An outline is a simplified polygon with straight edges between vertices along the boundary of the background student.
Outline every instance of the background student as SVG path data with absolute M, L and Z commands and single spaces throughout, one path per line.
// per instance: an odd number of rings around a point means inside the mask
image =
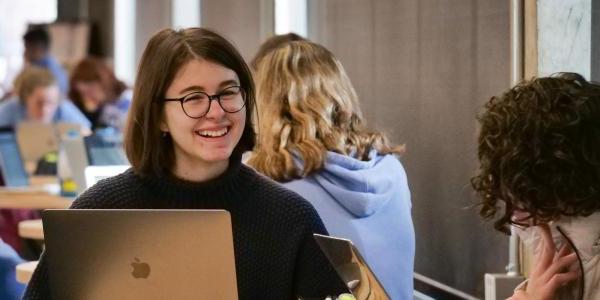
M 92 125 L 92 130 L 104 128 L 111 128 L 121 131 L 124 125 L 131 100 L 125 93 L 126 89 L 126 85 L 122 82 L 118 80 L 112 70 L 101 60 L 97 58 L 90 57 L 83 60 L 76 65 L 71 74 L 70 83 L 69 98 L 90 121 Z
M 248 163 L 264 174 L 282 183 L 311 202 L 322 217 L 327 229 L 332 235 L 350 239 L 354 242 L 393 299 L 413 299 L 413 265 L 415 249 L 415 240 L 411 214 L 411 200 L 406 175 L 398 157 L 404 150 L 402 146 L 393 146 L 382 133 L 367 129 L 362 117 L 356 93 L 340 62 L 325 47 L 306 41 L 293 41 L 276 48 L 261 59 L 256 71 L 259 134 L 258 143 Z
M 38 67 L 28 67 L 15 79 L 15 87 L 17 92 L 17 96 L 0 104 L 0 127 L 9 126 L 14 126 L 23 121 L 34 121 L 45 123 L 65 122 L 78 124 L 89 129 L 91 125 L 89 121 L 70 101 L 64 99 L 61 95 L 56 80 L 48 70 Z
M 50 54 L 51 39 L 46 29 L 40 26 L 35 26 L 28 30 L 23 37 L 24 45 L 25 49 L 24 54 L 25 61 L 28 65 L 41 67 L 50 71 L 56 80 L 58 86 L 62 96 L 66 96 L 68 91 L 68 76 L 66 72 L 57 60 Z

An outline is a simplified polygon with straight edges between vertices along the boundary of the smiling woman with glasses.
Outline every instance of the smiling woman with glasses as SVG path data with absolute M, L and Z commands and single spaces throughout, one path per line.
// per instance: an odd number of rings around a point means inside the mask
M 226 40 L 212 31 L 200 28 L 191 28 L 177 31 L 166 29 L 155 34 L 148 43 L 141 60 L 135 84 L 132 104 L 125 133 L 125 149 L 132 168 L 122 174 L 99 182 L 85 192 L 73 203 L 72 208 L 87 209 L 227 209 L 231 217 L 239 299 L 273 299 L 324 298 L 329 295 L 340 294 L 347 290 L 316 244 L 313 233 L 327 234 L 324 226 L 315 209 L 300 196 L 258 174 L 251 168 L 241 164 L 241 154 L 253 148 L 255 140 L 251 119 L 253 113 L 255 93 L 250 70 L 236 49 Z M 47 269 L 47 259 L 44 253 L 30 282 L 25 299 L 50 299 Z M 185 278 L 180 281 L 188 283 L 201 290 L 203 282 L 196 278 Z M 186 245 L 169 245 L 176 249 Z

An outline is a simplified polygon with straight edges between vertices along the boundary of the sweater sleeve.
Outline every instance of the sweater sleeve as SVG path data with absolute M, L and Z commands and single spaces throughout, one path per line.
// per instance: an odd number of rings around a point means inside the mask
M 25 293 L 23 298 L 24 300 L 47 299 L 51 299 L 49 285 L 48 281 L 47 266 L 47 259 L 44 251 L 41 256 L 38 264 L 29 282 Z
M 303 241 L 300 248 L 296 264 L 295 277 L 295 295 L 305 299 L 312 298 L 325 299 L 326 296 L 335 296 L 334 298 L 343 293 L 347 293 L 348 290 L 317 244 L 312 233 L 324 234 L 328 234 L 316 211 L 312 209 L 312 214 L 308 219 L 310 223 L 305 232 Z

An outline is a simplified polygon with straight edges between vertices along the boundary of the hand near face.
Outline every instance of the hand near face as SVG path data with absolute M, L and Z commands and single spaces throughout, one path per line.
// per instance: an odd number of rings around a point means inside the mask
M 574 280 L 580 276 L 580 271 L 578 263 L 577 255 L 567 243 L 557 252 L 555 243 L 553 241 L 549 226 L 545 224 L 538 226 L 538 230 L 541 236 L 540 251 L 533 269 L 528 281 L 526 290 L 517 290 L 509 300 L 549 300 L 554 299 L 557 292 L 561 287 Z

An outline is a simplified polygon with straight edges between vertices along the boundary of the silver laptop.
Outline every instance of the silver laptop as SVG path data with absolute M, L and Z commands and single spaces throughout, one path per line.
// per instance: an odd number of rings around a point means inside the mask
M 350 240 L 322 235 L 314 234 L 314 238 L 322 251 L 338 274 L 341 279 L 347 286 L 354 298 L 360 300 L 387 300 L 391 299 L 380 282 L 375 275 L 357 249 Z
M 89 164 L 84 142 L 83 137 L 78 135 L 74 136 L 67 136 L 62 137 L 61 142 L 65 153 L 59 153 L 59 158 L 59 160 L 65 160 L 66 162 L 72 178 L 77 186 L 76 193 L 81 194 L 86 188 L 85 169 Z M 60 155 L 64 155 L 62 158 Z
M 125 171 L 130 167 L 126 158 L 121 157 L 122 148 L 118 149 L 113 147 L 100 147 L 101 151 L 88 148 L 95 143 L 86 142 L 86 138 L 79 136 L 65 136 L 61 139 L 65 157 L 59 157 L 59 159 L 66 159 L 71 175 L 77 186 L 76 194 L 80 194 L 86 189 L 93 185 L 99 180 L 117 175 Z M 104 164 L 98 165 L 90 165 L 91 162 L 101 162 Z
M 26 121 L 19 124 L 17 128 L 17 136 L 23 160 L 27 162 L 36 162 L 48 152 L 57 151 L 59 146 L 59 138 L 63 135 L 70 131 L 81 132 L 81 125 L 69 123 L 46 124 L 38 122 Z
M 228 212 L 223 210 L 73 210 L 46 210 L 42 213 L 51 295 L 55 299 L 237 299 L 237 289 L 231 220 Z

